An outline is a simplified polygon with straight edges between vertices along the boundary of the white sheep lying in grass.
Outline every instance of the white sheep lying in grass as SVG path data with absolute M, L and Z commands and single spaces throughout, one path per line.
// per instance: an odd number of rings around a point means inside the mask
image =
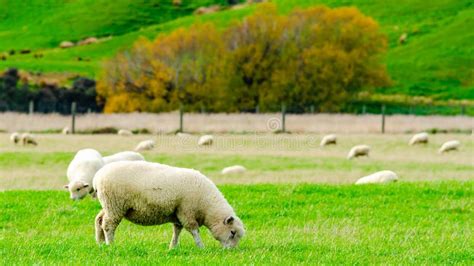
M 19 133 L 15 132 L 11 134 L 10 137 L 10 141 L 11 141 L 15 144 L 16 144 L 20 141 L 21 137 L 21 135 Z
M 409 144 L 409 145 L 424 144 L 428 143 L 428 134 L 426 132 L 422 132 L 417 134 L 416 134 L 410 139 Z
M 35 145 L 33 146 L 39 145 L 34 137 L 34 136 L 29 133 L 23 133 L 21 136 L 21 141 L 24 146 L 29 145 L 27 144 Z
M 198 145 L 201 146 L 209 146 L 213 144 L 214 139 L 212 135 L 204 135 L 200 137 L 198 141 Z
M 173 223 L 174 227 L 172 240 L 169 248 L 174 248 L 178 243 L 180 233 L 183 227 L 192 234 L 197 246 L 203 247 L 199 232 L 199 227 L 204 226 L 208 228 L 214 237 L 225 247 L 235 247 L 245 232 L 241 220 L 237 217 L 232 208 L 211 180 L 196 170 L 173 167 L 156 163 L 135 161 L 137 162 L 116 162 L 105 166 L 97 173 L 94 179 L 94 186 L 97 190 L 97 195 L 103 209 L 99 213 L 95 218 L 96 238 L 98 243 L 105 241 L 107 245 L 113 242 L 115 230 L 123 218 L 140 225 L 158 225 L 166 223 Z
M 125 129 L 121 129 L 118 131 L 118 135 L 121 136 L 130 136 L 134 134 L 130 131 Z
M 321 147 L 326 146 L 331 144 L 335 144 L 337 143 L 337 139 L 336 135 L 332 134 L 328 135 L 327 135 L 323 137 L 320 143 L 320 145 Z
M 91 149 L 85 149 L 78 151 L 73 159 L 70 163 L 67 170 L 67 177 L 70 184 L 63 186 L 70 191 L 70 198 L 74 200 L 78 200 L 82 199 L 89 194 L 93 194 L 94 190 L 92 186 L 94 176 L 100 168 L 104 167 L 104 162 L 101 155 L 98 151 Z
M 155 141 L 153 140 L 146 140 L 141 142 L 136 146 L 135 151 L 141 151 L 150 150 L 154 148 L 155 146 Z
M 191 134 L 181 132 L 177 132 L 176 135 L 177 137 L 184 138 L 188 138 L 192 136 Z
M 443 153 L 456 150 L 460 147 L 460 142 L 457 140 L 452 140 L 444 143 L 441 147 L 438 152 L 441 154 L 442 153 Z
M 349 159 L 350 159 L 363 156 L 369 156 L 370 148 L 369 146 L 365 145 L 356 145 L 358 146 L 354 146 L 350 151 L 347 157 Z
M 69 127 L 64 127 L 62 131 L 62 134 L 67 135 L 71 133 Z
M 246 172 L 247 169 L 243 166 L 239 165 L 235 165 L 233 166 L 227 167 L 222 170 L 221 173 L 221 174 L 225 175 L 230 174 L 238 174 Z
M 355 184 L 358 185 L 364 184 L 379 183 L 386 183 L 395 182 L 399 179 L 398 178 L 397 174 L 393 172 L 388 170 L 383 170 L 385 171 L 380 171 L 367 176 L 361 178 L 357 180 Z
M 145 160 L 143 156 L 139 153 L 130 151 L 126 151 L 117 153 L 114 154 L 109 156 L 103 157 L 104 164 L 108 164 L 113 162 L 124 161 L 143 161 Z

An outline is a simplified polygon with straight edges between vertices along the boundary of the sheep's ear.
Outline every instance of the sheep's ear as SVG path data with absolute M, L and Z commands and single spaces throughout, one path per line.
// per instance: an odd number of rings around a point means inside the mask
M 234 217 L 232 216 L 227 217 L 224 221 L 224 224 L 230 224 L 234 221 Z
M 69 185 L 64 185 L 64 188 L 67 189 L 69 188 Z
M 83 186 L 83 188 L 89 187 L 89 184 L 87 183 L 86 182 Z

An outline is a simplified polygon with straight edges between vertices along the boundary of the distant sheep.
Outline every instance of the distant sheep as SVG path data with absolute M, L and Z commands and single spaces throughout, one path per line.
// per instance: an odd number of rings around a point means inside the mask
M 212 181 L 196 170 L 173 167 L 156 163 L 144 162 L 116 162 L 105 166 L 97 173 L 94 179 L 94 186 L 97 190 L 97 195 L 102 207 L 95 220 L 96 239 L 99 244 L 105 241 L 107 245 L 112 244 L 116 228 L 124 218 L 136 224 L 143 225 L 158 225 L 168 223 L 173 223 L 173 236 L 169 248 L 177 247 L 179 240 L 179 236 L 183 228 L 191 233 L 197 246 L 204 247 L 199 232 L 199 227 L 204 226 L 208 228 L 214 238 L 220 242 L 225 248 L 236 247 L 245 232 L 243 224 L 227 201 Z
M 71 133 L 69 127 L 64 127 L 62 131 L 62 134 L 67 135 Z
M 73 43 L 69 41 L 64 41 L 60 43 L 59 47 L 63 49 L 65 49 L 70 48 L 74 46 L 74 43 Z
M 118 135 L 123 136 L 130 136 L 134 134 L 130 131 L 125 129 L 121 129 L 118 131 Z
M 336 135 L 332 134 L 324 136 L 320 143 L 320 145 L 321 147 L 326 146 L 331 144 L 335 144 L 337 143 L 337 139 Z
M 14 143 L 15 144 L 16 144 L 20 141 L 21 137 L 21 135 L 17 132 L 15 132 L 11 134 L 10 137 L 10 141 Z
M 357 180 L 355 184 L 358 185 L 366 184 L 379 183 L 387 183 L 394 182 L 398 181 L 398 177 L 396 173 L 393 172 L 388 170 L 384 170 L 384 171 L 377 172 L 367 176 L 361 178 Z
M 424 132 L 416 134 L 410 139 L 409 144 L 409 145 L 424 144 L 428 143 L 428 133 Z
M 243 166 L 239 165 L 235 165 L 233 166 L 227 167 L 222 170 L 221 173 L 221 174 L 225 175 L 232 174 L 240 174 L 246 172 L 247 169 Z
M 204 135 L 200 137 L 198 141 L 198 145 L 201 146 L 209 146 L 213 144 L 214 139 L 212 135 Z
M 63 187 L 69 190 L 70 194 L 70 198 L 74 200 L 80 200 L 87 196 L 88 193 L 93 195 L 94 191 L 93 184 L 93 179 L 98 170 L 104 166 L 104 162 L 100 153 L 93 149 L 85 149 L 78 151 L 73 159 L 70 163 L 67 170 L 67 176 L 69 183 Z
M 180 132 L 176 133 L 176 136 L 182 138 L 188 138 L 192 136 L 191 134 Z
M 88 45 L 98 43 L 99 40 L 97 38 L 93 37 L 89 37 L 85 39 L 78 42 L 77 44 L 81 46 L 82 45 Z
M 369 156 L 370 148 L 369 146 L 365 145 L 356 145 L 358 146 L 354 146 L 350 151 L 347 157 L 349 159 L 350 159 L 363 156 Z
M 406 43 L 408 36 L 408 34 L 407 33 L 403 33 L 399 38 L 399 43 L 402 44 Z
M 222 8 L 218 5 L 211 5 L 213 6 L 205 7 L 200 7 L 194 11 L 194 14 L 197 15 L 201 15 L 214 13 L 219 11 Z
M 461 143 L 457 140 L 452 140 L 444 143 L 439 150 L 438 153 L 442 154 L 450 151 L 458 150 L 460 146 Z
M 104 164 L 108 164 L 113 162 L 124 161 L 143 161 L 145 160 L 143 156 L 139 153 L 130 151 L 126 151 L 117 153 L 114 154 L 109 156 L 103 157 Z
M 151 150 L 155 147 L 155 143 L 156 144 L 154 140 L 146 140 L 141 142 L 136 146 L 135 151 L 140 151 Z
M 24 146 L 25 146 L 30 144 L 35 146 L 38 145 L 38 144 L 34 136 L 29 133 L 23 133 L 21 136 L 21 141 Z

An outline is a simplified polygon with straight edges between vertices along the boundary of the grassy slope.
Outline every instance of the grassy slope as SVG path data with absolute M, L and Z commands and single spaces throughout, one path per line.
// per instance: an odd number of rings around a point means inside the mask
M 384 93 L 398 93 L 414 95 L 429 95 L 441 98 L 474 99 L 474 80 L 472 70 L 474 66 L 474 49 L 472 45 L 474 37 L 470 30 L 474 26 L 473 5 L 469 0 L 432 0 L 429 5 L 422 1 L 406 0 L 402 1 L 392 0 L 382 1 L 350 0 L 275 0 L 283 13 L 299 6 L 303 7 L 319 4 L 326 4 L 332 7 L 350 5 L 357 6 L 364 13 L 377 19 L 390 40 L 390 48 L 387 59 L 389 71 L 395 82 L 392 88 L 380 91 Z M 98 73 L 103 59 L 111 56 L 119 50 L 127 47 L 141 35 L 151 38 L 160 33 L 168 32 L 178 27 L 187 26 L 197 21 L 211 21 L 223 28 L 234 19 L 239 19 L 251 12 L 251 8 L 233 11 L 228 11 L 201 17 L 189 16 L 179 17 L 191 13 L 191 9 L 204 3 L 223 1 L 194 1 L 192 6 L 187 1 L 183 1 L 188 9 L 180 11 L 173 7 L 162 5 L 153 8 L 150 3 L 143 5 L 127 5 L 128 1 L 120 0 L 113 8 L 100 0 L 90 17 L 80 13 L 83 7 L 93 4 L 83 1 L 75 1 L 73 7 L 67 9 L 50 18 L 44 8 L 35 7 L 38 13 L 48 18 L 46 25 L 41 24 L 40 30 L 35 26 L 29 29 L 22 26 L 35 24 L 20 10 L 16 16 L 23 19 L 8 19 L 0 25 L 0 51 L 9 49 L 12 45 L 31 48 L 36 47 L 44 49 L 45 58 L 35 59 L 30 55 L 15 56 L 4 62 L 0 62 L 0 68 L 15 66 L 27 69 L 49 71 L 67 71 L 78 72 L 93 76 Z M 93 35 L 104 36 L 110 34 L 115 37 L 110 41 L 95 45 L 64 50 L 55 48 L 60 41 L 66 39 L 74 40 Z M 401 46 L 397 42 L 398 38 L 404 32 L 408 32 L 408 44 Z M 78 20 L 65 24 L 60 22 L 78 13 Z M 79 56 L 90 60 L 90 62 L 79 62 L 75 59 Z M 28 33 L 17 34 L 24 30 Z M 120 13 L 126 8 L 126 13 Z M 11 5 L 13 1 L 6 1 Z
M 192 13 L 199 6 L 217 3 L 223 4 L 226 0 L 211 0 L 183 1 L 182 7 L 174 7 L 169 0 L 156 0 L 152 1 L 140 0 L 135 1 L 125 0 L 117 0 L 113 1 L 101 0 L 60 1 L 54 0 L 45 1 L 41 0 L 16 1 L 6 0 L 0 0 L 0 5 L 2 9 L 0 28 L 0 32 L 2 39 L 0 43 L 0 50 L 18 49 L 53 48 L 58 46 L 60 42 L 65 40 L 76 41 L 92 36 L 99 37 L 113 35 L 120 35 L 139 30 L 145 26 L 163 23 Z
M 474 262 L 472 242 L 473 182 L 398 184 L 383 186 L 268 185 L 224 186 L 220 187 L 246 225 L 247 233 L 239 248 L 232 250 L 222 250 L 206 230 L 202 230 L 203 240 L 207 248 L 200 250 L 193 246 L 191 235 L 184 231 L 179 248 L 170 252 L 167 248 L 171 235 L 171 225 L 148 227 L 138 226 L 125 221 L 117 228 L 115 246 L 97 246 L 94 240 L 93 220 L 100 208 L 99 204 L 89 198 L 81 202 L 71 202 L 66 192 L 52 191 L 9 191 L 0 193 L 0 227 L 2 234 L 0 245 L 0 256 L 3 264 L 73 263 L 84 262 L 96 264 L 182 263 L 191 264 L 272 264 L 285 265 L 298 263 L 313 264 L 380 264 L 470 264 Z

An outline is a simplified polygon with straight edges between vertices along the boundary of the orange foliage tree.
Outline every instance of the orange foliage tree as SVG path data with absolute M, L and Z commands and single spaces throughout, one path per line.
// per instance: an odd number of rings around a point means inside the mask
M 254 14 L 233 25 L 223 32 L 218 32 L 212 24 L 199 24 L 186 29 L 179 29 L 167 35 L 162 35 L 151 41 L 140 39 L 131 49 L 120 54 L 106 63 L 103 74 L 98 85 L 98 93 L 105 102 L 105 112 L 149 111 L 154 112 L 173 110 L 184 104 L 188 110 L 199 110 L 203 107 L 209 111 L 253 111 L 257 105 L 264 111 L 276 111 L 282 103 L 298 111 L 303 111 L 313 104 L 320 111 L 337 111 L 356 93 L 389 84 L 389 78 L 382 60 L 387 44 L 384 35 L 380 33 L 377 23 L 354 8 L 336 8 L 318 7 L 296 10 L 285 16 L 278 13 L 275 5 L 267 3 L 259 6 Z

